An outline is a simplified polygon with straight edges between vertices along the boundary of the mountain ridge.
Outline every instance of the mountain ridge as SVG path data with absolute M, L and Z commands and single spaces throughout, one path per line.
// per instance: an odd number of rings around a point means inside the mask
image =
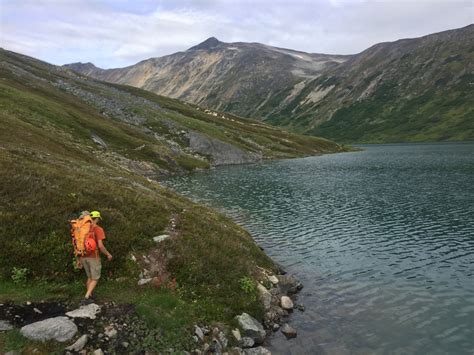
M 406 38 L 391 42 L 378 43 L 357 54 L 344 56 L 308 53 L 253 43 L 223 43 L 212 37 L 201 43 L 207 49 L 181 52 L 162 57 L 145 60 L 127 68 L 107 70 L 91 70 L 86 67 L 66 65 L 70 69 L 107 81 L 125 83 L 167 96 L 178 98 L 211 108 L 257 118 L 269 123 L 289 128 L 297 132 L 322 136 L 346 142 L 383 142 L 441 140 L 462 140 L 474 138 L 474 129 L 467 121 L 472 112 L 468 102 L 473 98 L 468 89 L 468 76 L 472 74 L 474 24 L 462 28 L 444 31 L 415 38 Z M 443 97 L 454 103 L 457 99 L 460 108 L 442 109 L 439 116 L 434 106 L 443 104 Z M 461 72 L 465 72 L 464 84 L 459 85 L 448 78 L 457 76 Z M 430 127 L 431 120 L 443 121 L 434 128 Z M 424 108 L 418 113 L 417 97 Z M 445 125 L 455 125 L 454 129 L 446 131 Z M 442 88 L 438 80 L 448 83 Z M 419 78 L 419 85 L 412 84 Z M 392 107 L 400 107 L 399 113 Z M 407 122 L 416 119 L 417 123 Z

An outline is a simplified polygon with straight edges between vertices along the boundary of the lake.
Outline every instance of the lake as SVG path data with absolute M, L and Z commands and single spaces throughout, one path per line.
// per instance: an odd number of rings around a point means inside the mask
M 297 300 L 306 306 L 306 312 L 294 311 L 289 323 L 298 330 L 298 338 L 287 340 L 279 331 L 272 336 L 268 348 L 275 354 L 472 354 L 474 350 L 474 143 L 441 143 L 437 144 L 394 144 L 361 146 L 363 151 L 239 166 L 229 166 L 174 179 L 165 183 L 177 191 L 223 212 L 245 227 L 272 258 L 285 266 L 288 272 L 296 275 L 305 285 Z

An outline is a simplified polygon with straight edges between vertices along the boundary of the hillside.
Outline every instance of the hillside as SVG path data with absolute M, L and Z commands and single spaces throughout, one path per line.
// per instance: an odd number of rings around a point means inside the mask
M 466 27 L 417 38 L 377 44 L 358 54 L 350 56 L 312 54 L 251 43 L 225 43 L 211 39 L 186 51 L 159 58 L 148 59 L 127 68 L 104 70 L 96 68 L 90 63 L 68 65 L 71 69 L 108 81 L 128 84 L 209 107 L 260 119 L 271 124 L 286 127 L 298 132 L 315 135 L 346 142 L 383 142 L 469 140 L 474 138 L 473 103 L 474 24 Z
M 290 127 L 298 131 L 347 142 L 386 142 L 464 140 L 474 139 L 474 95 L 473 91 L 474 79 L 474 24 L 461 29 L 443 32 L 419 38 L 401 40 L 394 42 L 378 44 L 366 50 L 307 84 L 300 95 L 285 106 L 277 108 L 265 121 Z
M 139 315 L 161 336 L 135 340 L 141 350 L 159 351 L 176 345 L 179 350 L 192 347 L 193 323 L 231 322 L 235 315 L 245 311 L 261 319 L 263 310 L 256 296 L 255 282 L 260 268 L 275 270 L 274 264 L 259 248 L 248 233 L 224 216 L 194 203 L 162 187 L 159 181 L 162 176 L 223 164 L 238 163 L 339 151 L 342 147 L 327 140 L 294 135 L 258 122 L 216 112 L 205 113 L 197 107 L 131 87 L 103 83 L 16 53 L 0 50 L 0 217 L 0 304 L 9 301 L 40 301 L 56 299 L 76 304 L 83 295 L 83 272 L 75 270 L 67 220 L 80 211 L 97 209 L 102 212 L 107 238 L 106 243 L 115 260 L 104 264 L 104 279 L 97 290 L 101 301 L 133 303 Z M 30 346 L 14 331 L 0 333 L 0 352 Z M 162 287 L 137 288 L 137 280 L 144 275 L 156 278 Z M 46 353 L 53 351 L 44 344 L 32 344 L 30 350 L 38 346 Z M 152 238 L 165 234 L 171 237 L 158 244 Z M 246 293 L 242 288 L 242 279 L 247 283 Z

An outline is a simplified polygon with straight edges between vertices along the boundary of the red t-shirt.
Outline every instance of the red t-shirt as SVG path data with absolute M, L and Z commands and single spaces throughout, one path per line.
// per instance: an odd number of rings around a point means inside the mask
M 84 255 L 84 257 L 93 258 L 99 258 L 100 253 L 99 249 L 99 245 L 98 241 L 100 240 L 104 240 L 105 238 L 105 234 L 103 228 L 97 225 L 93 227 L 91 227 L 91 231 L 94 235 L 95 240 L 97 246 L 95 250 L 91 252 Z

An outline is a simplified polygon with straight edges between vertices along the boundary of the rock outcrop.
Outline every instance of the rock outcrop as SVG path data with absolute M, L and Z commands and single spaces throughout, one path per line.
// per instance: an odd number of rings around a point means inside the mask
M 66 317 L 54 317 L 56 318 L 51 318 L 41 321 L 29 324 L 21 328 L 20 333 L 25 337 L 32 340 L 42 341 L 53 340 L 64 342 L 72 339 L 77 332 L 78 328 L 73 321 Z

